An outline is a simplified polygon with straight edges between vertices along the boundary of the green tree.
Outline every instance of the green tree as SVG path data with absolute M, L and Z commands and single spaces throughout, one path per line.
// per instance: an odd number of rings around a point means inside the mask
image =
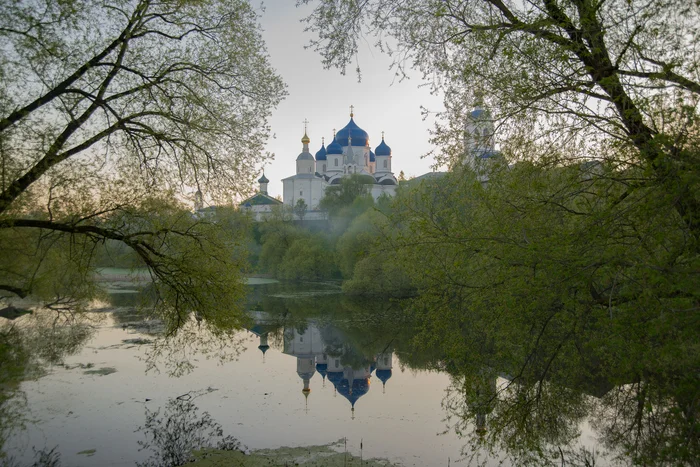
M 335 275 L 337 270 L 332 249 L 324 235 L 320 234 L 311 235 L 306 231 L 296 239 L 285 253 L 282 262 L 279 267 L 280 277 L 291 280 L 314 280 L 331 279 Z
M 303 0 L 316 5 L 308 20 L 308 28 L 318 36 L 311 43 L 321 53 L 324 66 L 345 68 L 356 61 L 355 55 L 364 34 L 375 35 L 382 49 L 391 53 L 397 73 L 405 74 L 409 67 L 417 68 L 445 98 L 446 110 L 434 140 L 442 153 L 439 162 L 454 163 L 463 157 L 464 117 L 477 91 L 497 115 L 501 147 L 510 159 L 540 159 L 555 152 L 559 158 L 615 158 L 617 163 L 643 167 L 651 176 L 644 182 L 657 184 L 685 224 L 697 246 L 700 241 L 700 213 L 697 109 L 700 87 L 696 71 L 700 63 L 700 53 L 695 45 L 700 38 L 700 3 L 684 0 L 652 0 L 645 3 L 625 0 L 536 0 L 525 2 L 506 0 L 455 0 L 427 3 L 421 0 L 378 0 L 359 2 L 352 0 Z M 620 196 L 624 197 L 647 186 L 632 182 Z
M 653 183 L 619 201 L 630 180 L 644 180 L 642 169 L 621 170 L 614 166 L 577 166 L 546 168 L 523 162 L 508 170 L 495 171 L 485 186 L 467 169 L 456 171 L 437 182 L 424 183 L 396 199 L 391 230 L 397 235 L 385 237 L 385 250 L 397 252 L 394 259 L 420 293 L 412 308 L 422 322 L 420 345 L 441 347 L 446 368 L 462 382 L 445 405 L 457 431 L 473 434 L 472 441 L 498 446 L 520 460 L 544 463 L 543 453 L 557 453 L 560 447 L 571 449 L 582 417 L 587 413 L 596 419 L 602 442 L 616 455 L 629 456 L 635 464 L 689 463 L 698 454 L 697 419 L 698 375 L 691 370 L 700 364 L 700 358 L 694 340 L 698 327 L 696 271 L 700 263 L 684 224 Z M 484 413 L 484 402 L 469 404 L 483 374 L 509 374 L 509 386 L 488 401 L 489 422 L 486 434 L 474 432 L 472 419 Z M 602 397 L 598 403 L 583 394 Z
M 433 139 L 440 151 L 437 161 L 454 167 L 453 175 L 409 193 L 393 217 L 399 237 L 391 238 L 399 261 L 421 293 L 413 310 L 423 318 L 425 330 L 418 342 L 439 345 L 446 351 L 445 364 L 456 376 L 455 398 L 445 402 L 460 432 L 469 429 L 468 416 L 483 414 L 484 402 L 469 403 L 483 375 L 495 370 L 511 376 L 509 388 L 491 400 L 489 429 L 480 441 L 503 447 L 522 463 L 540 464 L 570 442 L 582 414 L 597 410 L 581 393 L 605 394 L 596 413 L 603 442 L 617 454 L 643 465 L 693 464 L 698 455 L 698 378 L 693 369 L 700 364 L 694 337 L 698 330 L 697 289 L 694 283 L 700 245 L 700 159 L 697 103 L 700 93 L 696 70 L 700 64 L 700 3 L 681 0 L 639 2 L 623 0 L 484 0 L 425 2 L 418 0 L 319 0 L 308 22 L 325 65 L 343 68 L 353 61 L 362 34 L 376 34 L 400 74 L 415 66 L 445 97 L 445 111 Z M 514 169 L 496 168 L 486 187 L 463 167 L 466 113 L 479 99 L 493 111 L 502 153 Z
M 245 0 L 160 2 L 149 0 L 104 2 L 91 0 L 67 1 L 43 0 L 29 3 L 4 3 L 0 20 L 0 37 L 4 45 L 0 53 L 0 155 L 2 162 L 0 205 L 0 248 L 3 266 L 0 272 L 0 289 L 8 296 L 36 295 L 57 308 L 83 303 L 96 292 L 90 275 L 94 252 L 107 240 L 127 245 L 150 270 L 159 296 L 157 308 L 174 330 L 191 310 L 226 321 L 224 313 L 237 311 L 242 263 L 230 254 L 237 239 L 225 236 L 210 218 L 195 218 L 178 202 L 191 187 L 199 187 L 214 201 L 223 201 L 251 182 L 268 133 L 267 116 L 284 95 L 284 85 L 269 65 L 255 12 Z
M 339 185 L 333 185 L 327 188 L 324 196 L 319 203 L 319 208 L 329 211 L 330 217 L 338 217 L 349 214 L 347 208 L 351 207 L 359 197 L 369 197 L 369 190 L 368 180 L 366 180 L 366 176 L 353 174 L 352 176 L 341 178 Z M 369 183 L 374 183 L 372 179 Z
M 305 216 L 307 212 L 308 207 L 304 199 L 298 199 L 293 209 L 295 214 L 302 223 L 303 223 L 303 219 Z
M 285 254 L 294 242 L 302 233 L 292 222 L 293 215 L 290 206 L 284 205 L 273 207 L 272 214 L 264 219 L 257 227 L 260 233 L 260 240 L 261 248 L 258 266 L 261 271 L 272 275 L 278 277 L 280 272 L 279 268 L 284 258 Z

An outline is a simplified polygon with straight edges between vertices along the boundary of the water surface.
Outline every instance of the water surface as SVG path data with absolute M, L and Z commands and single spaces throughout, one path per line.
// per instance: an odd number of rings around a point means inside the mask
M 49 368 L 45 376 L 22 384 L 31 421 L 10 439 L 4 448 L 21 463 L 30 461 L 34 449 L 57 449 L 63 465 L 133 465 L 158 455 L 151 446 L 144 449 L 143 443 L 158 430 L 168 430 L 166 421 L 184 420 L 193 427 L 208 413 L 209 422 L 221 427 L 222 435 L 232 437 L 250 449 L 329 444 L 343 438 L 349 452 L 366 457 L 386 458 L 401 465 L 434 466 L 458 465 L 465 442 L 446 428 L 441 404 L 451 380 L 447 374 L 426 370 L 428 358 L 411 351 L 412 325 L 400 322 L 393 303 L 380 301 L 357 301 L 341 295 L 336 284 L 261 284 L 251 287 L 249 326 L 223 344 L 215 339 L 196 337 L 196 325 L 173 341 L 161 342 L 156 322 L 145 325 L 131 307 L 136 298 L 122 290 L 113 296 L 114 312 L 103 312 L 93 334 L 80 351 Z M 172 414 L 173 401 L 188 401 L 190 414 Z

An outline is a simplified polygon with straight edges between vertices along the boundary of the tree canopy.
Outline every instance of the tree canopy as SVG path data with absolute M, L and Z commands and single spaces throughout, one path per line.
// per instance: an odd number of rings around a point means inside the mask
M 483 99 L 498 119 L 499 142 L 509 160 L 555 158 L 582 159 L 614 157 L 621 164 L 642 167 L 654 182 L 660 185 L 697 242 L 700 238 L 700 202 L 698 198 L 698 114 L 700 50 L 700 3 L 678 0 L 629 1 L 625 0 L 455 0 L 428 2 L 417 0 L 376 0 L 359 3 L 351 0 L 303 0 L 316 5 L 308 20 L 308 28 L 318 36 L 311 43 L 320 52 L 325 66 L 344 69 L 353 62 L 362 36 L 373 35 L 381 49 L 393 54 L 395 70 L 402 76 L 409 68 L 418 69 L 445 97 L 446 110 L 434 136 L 441 150 L 437 162 L 448 163 L 463 156 L 464 118 L 473 102 Z M 636 183 L 629 186 L 623 197 L 641 186 Z
M 268 133 L 267 118 L 285 93 L 284 84 L 269 64 L 255 12 L 246 1 L 154 1 L 43 0 L 29 3 L 3 2 L 0 23 L 0 159 L 1 164 L 0 235 L 3 268 L 0 274 L 0 290 L 21 297 L 41 290 L 44 300 L 60 295 L 62 301 L 91 296 L 90 270 L 92 254 L 105 239 L 120 241 L 135 251 L 144 265 L 148 266 L 168 307 L 182 311 L 215 303 L 215 295 L 235 288 L 242 264 L 231 260 L 230 243 L 237 241 L 218 234 L 218 228 L 208 218 L 194 218 L 180 203 L 197 188 L 213 201 L 230 202 L 231 196 L 251 185 Z M 220 297 L 229 303 L 233 296 L 227 293 Z
M 445 110 L 434 132 L 438 161 L 453 169 L 443 178 L 413 186 L 396 198 L 386 231 L 374 248 L 409 277 L 418 294 L 411 309 L 424 325 L 416 344 L 441 350 L 442 367 L 453 375 L 454 390 L 444 402 L 456 432 L 472 435 L 470 441 L 508 452 L 521 464 L 564 463 L 563 448 L 574 440 L 585 415 L 593 419 L 602 444 L 624 459 L 640 465 L 692 465 L 698 456 L 698 354 L 695 342 L 699 326 L 697 276 L 700 258 L 700 143 L 697 103 L 700 98 L 700 3 L 681 0 L 454 0 L 427 2 L 416 0 L 307 0 L 316 6 L 307 21 L 325 65 L 343 69 L 354 60 L 360 41 L 372 34 L 381 48 L 392 55 L 396 72 L 402 75 L 417 68 L 445 98 Z M 506 163 L 478 176 L 464 165 L 465 122 L 477 102 L 490 110 L 497 127 L 497 142 Z M 499 388 L 482 384 L 498 374 L 509 381 Z

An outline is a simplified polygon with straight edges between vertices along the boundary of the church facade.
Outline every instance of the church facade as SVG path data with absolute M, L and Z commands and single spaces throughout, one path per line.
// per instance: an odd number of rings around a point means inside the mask
M 296 174 L 283 179 L 283 202 L 287 205 L 294 205 L 302 198 L 310 210 L 316 210 L 328 187 L 339 184 L 344 177 L 359 175 L 365 180 L 371 194 L 375 200 L 384 193 L 390 196 L 395 194 L 398 182 L 392 171 L 392 152 L 382 136 L 382 142 L 372 151 L 368 134 L 355 123 L 352 111 L 348 124 L 332 136 L 332 142 L 326 147 L 324 140 L 315 155 L 312 155 L 309 148 L 310 140 L 306 130 L 301 140 L 302 152 L 296 157 Z

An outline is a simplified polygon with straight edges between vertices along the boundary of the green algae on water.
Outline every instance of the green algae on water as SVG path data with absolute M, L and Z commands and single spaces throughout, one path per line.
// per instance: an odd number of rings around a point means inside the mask
M 338 449 L 342 449 L 343 441 L 325 445 L 301 447 L 282 447 L 278 449 L 265 449 L 253 451 L 248 455 L 238 451 L 228 451 L 213 449 L 198 450 L 193 453 L 195 460 L 191 465 L 199 467 L 217 467 L 230 466 L 251 467 L 296 465 L 311 467 L 344 467 L 348 466 L 395 467 L 400 466 L 385 459 L 363 459 L 346 452 L 339 452 Z

